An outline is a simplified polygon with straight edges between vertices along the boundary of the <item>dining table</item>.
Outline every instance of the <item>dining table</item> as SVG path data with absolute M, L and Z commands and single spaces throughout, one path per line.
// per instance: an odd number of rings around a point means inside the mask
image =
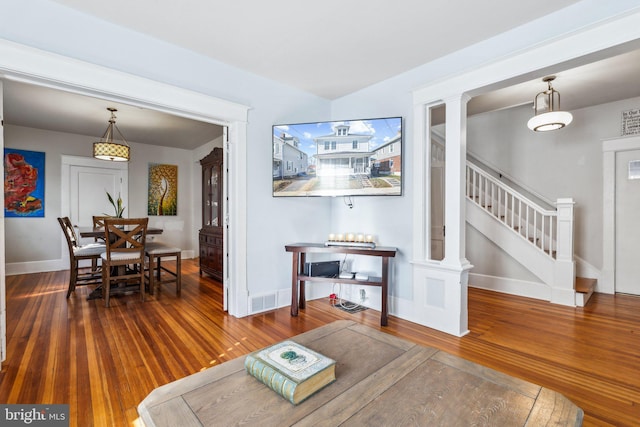
M 105 238 L 105 231 L 104 227 L 77 227 L 78 233 L 81 238 Z M 94 288 L 87 297 L 87 300 L 100 299 L 102 298 L 102 286 L 101 284 Z M 163 230 L 162 228 L 151 227 L 147 227 L 146 235 L 157 235 L 162 234 Z
M 104 238 L 105 234 L 104 227 L 77 227 L 80 237 L 85 238 Z M 147 232 L 146 230 L 147 235 L 158 235 L 163 233 L 163 228 L 147 227 Z

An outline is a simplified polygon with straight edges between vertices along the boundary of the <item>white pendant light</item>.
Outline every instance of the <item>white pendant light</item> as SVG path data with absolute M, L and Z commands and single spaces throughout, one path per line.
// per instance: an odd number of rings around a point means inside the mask
M 93 144 L 93 157 L 97 159 L 113 161 L 130 161 L 130 148 L 124 137 L 115 124 L 116 117 L 114 113 L 118 110 L 110 107 L 106 109 L 111 112 L 111 116 L 109 120 L 109 124 L 101 139 Z M 114 142 L 115 131 L 117 131 L 123 143 Z
M 553 88 L 551 82 L 555 80 L 555 76 L 543 77 L 542 81 L 548 83 L 548 89 L 542 92 L 538 93 L 534 99 L 534 105 L 535 115 L 528 122 L 529 129 L 539 132 L 556 130 L 564 127 L 570 123 L 573 118 L 571 113 L 560 110 L 560 93 Z M 546 105 L 546 112 L 544 110 Z M 544 105 L 539 105 L 539 103 Z M 538 111 L 543 110 L 542 112 Z

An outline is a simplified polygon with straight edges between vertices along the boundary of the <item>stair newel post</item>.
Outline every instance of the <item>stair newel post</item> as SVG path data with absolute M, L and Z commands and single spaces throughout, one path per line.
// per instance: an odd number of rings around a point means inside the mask
M 574 241 L 574 202 L 572 198 L 563 198 L 556 201 L 557 214 L 556 259 L 559 260 L 568 260 L 573 261 Z
M 557 214 L 556 239 L 555 281 L 552 293 L 552 302 L 567 305 L 575 305 L 575 273 L 574 250 L 574 202 L 572 198 L 563 198 L 556 201 Z

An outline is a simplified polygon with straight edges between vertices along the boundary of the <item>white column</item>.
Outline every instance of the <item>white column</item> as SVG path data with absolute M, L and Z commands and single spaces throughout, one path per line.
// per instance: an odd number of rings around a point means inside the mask
M 416 146 L 413 151 L 416 174 L 415 180 L 416 194 L 414 198 L 417 215 L 414 219 L 414 225 L 419 238 L 414 241 L 415 258 L 413 264 L 413 299 L 410 306 L 402 307 L 408 320 L 457 336 L 462 336 L 468 333 L 468 272 L 471 267 L 465 256 L 465 234 L 466 218 L 464 194 L 466 166 L 466 105 L 469 99 L 468 95 L 461 94 L 443 99 L 446 103 L 445 194 L 445 257 L 441 262 L 428 259 L 430 240 L 429 226 L 430 170 L 430 127 L 428 105 L 418 104 L 414 109 Z
M 446 107 L 446 134 L 445 155 L 446 161 L 445 180 L 445 256 L 443 263 L 452 267 L 457 266 L 461 267 L 468 264 L 465 255 L 465 223 L 466 219 L 465 204 L 466 144 L 466 129 L 467 103 L 470 97 L 464 93 L 445 99 Z

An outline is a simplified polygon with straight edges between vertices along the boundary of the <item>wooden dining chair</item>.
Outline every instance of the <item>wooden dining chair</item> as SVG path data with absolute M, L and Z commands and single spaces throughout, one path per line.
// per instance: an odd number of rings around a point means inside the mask
M 71 293 L 75 290 L 76 286 L 81 285 L 100 284 L 102 275 L 97 269 L 97 261 L 101 258 L 101 254 L 106 251 L 106 245 L 102 243 L 92 243 L 84 245 L 80 245 L 74 228 L 69 217 L 59 217 L 57 219 L 62 229 L 68 245 L 70 265 L 70 275 L 68 287 L 67 298 L 69 298 Z M 80 272 L 81 268 L 79 265 L 81 260 L 91 260 L 91 266 L 88 272 Z
M 144 301 L 145 293 L 144 265 L 145 257 L 144 251 L 145 247 L 148 218 L 105 218 L 105 229 L 106 251 L 101 256 L 102 261 L 103 295 L 105 306 L 109 307 L 112 285 L 117 284 L 119 290 L 121 286 L 124 291 L 131 290 L 138 284 L 141 295 L 141 300 Z
M 100 228 L 104 228 L 104 220 L 105 218 L 109 218 L 111 216 L 95 216 L 95 214 L 92 218 L 93 224 L 93 228 L 96 229 Z M 94 241 L 97 243 L 105 243 L 105 239 L 104 235 L 100 237 L 94 237 Z M 100 266 L 98 264 L 98 260 L 96 260 L 92 262 L 93 269 L 98 271 L 100 270 Z
M 176 294 L 179 298 L 181 294 L 181 248 L 169 246 L 160 242 L 148 242 L 145 247 L 145 253 L 148 260 L 148 275 L 145 276 L 149 284 L 149 292 L 152 296 L 157 288 L 158 292 L 162 284 L 171 283 L 176 283 Z M 167 258 L 175 259 L 175 269 L 172 270 L 161 262 Z
M 104 228 L 105 224 L 104 225 L 104 220 L 107 218 L 111 218 L 111 216 L 95 216 L 95 214 L 92 218 L 93 222 L 93 228 Z

